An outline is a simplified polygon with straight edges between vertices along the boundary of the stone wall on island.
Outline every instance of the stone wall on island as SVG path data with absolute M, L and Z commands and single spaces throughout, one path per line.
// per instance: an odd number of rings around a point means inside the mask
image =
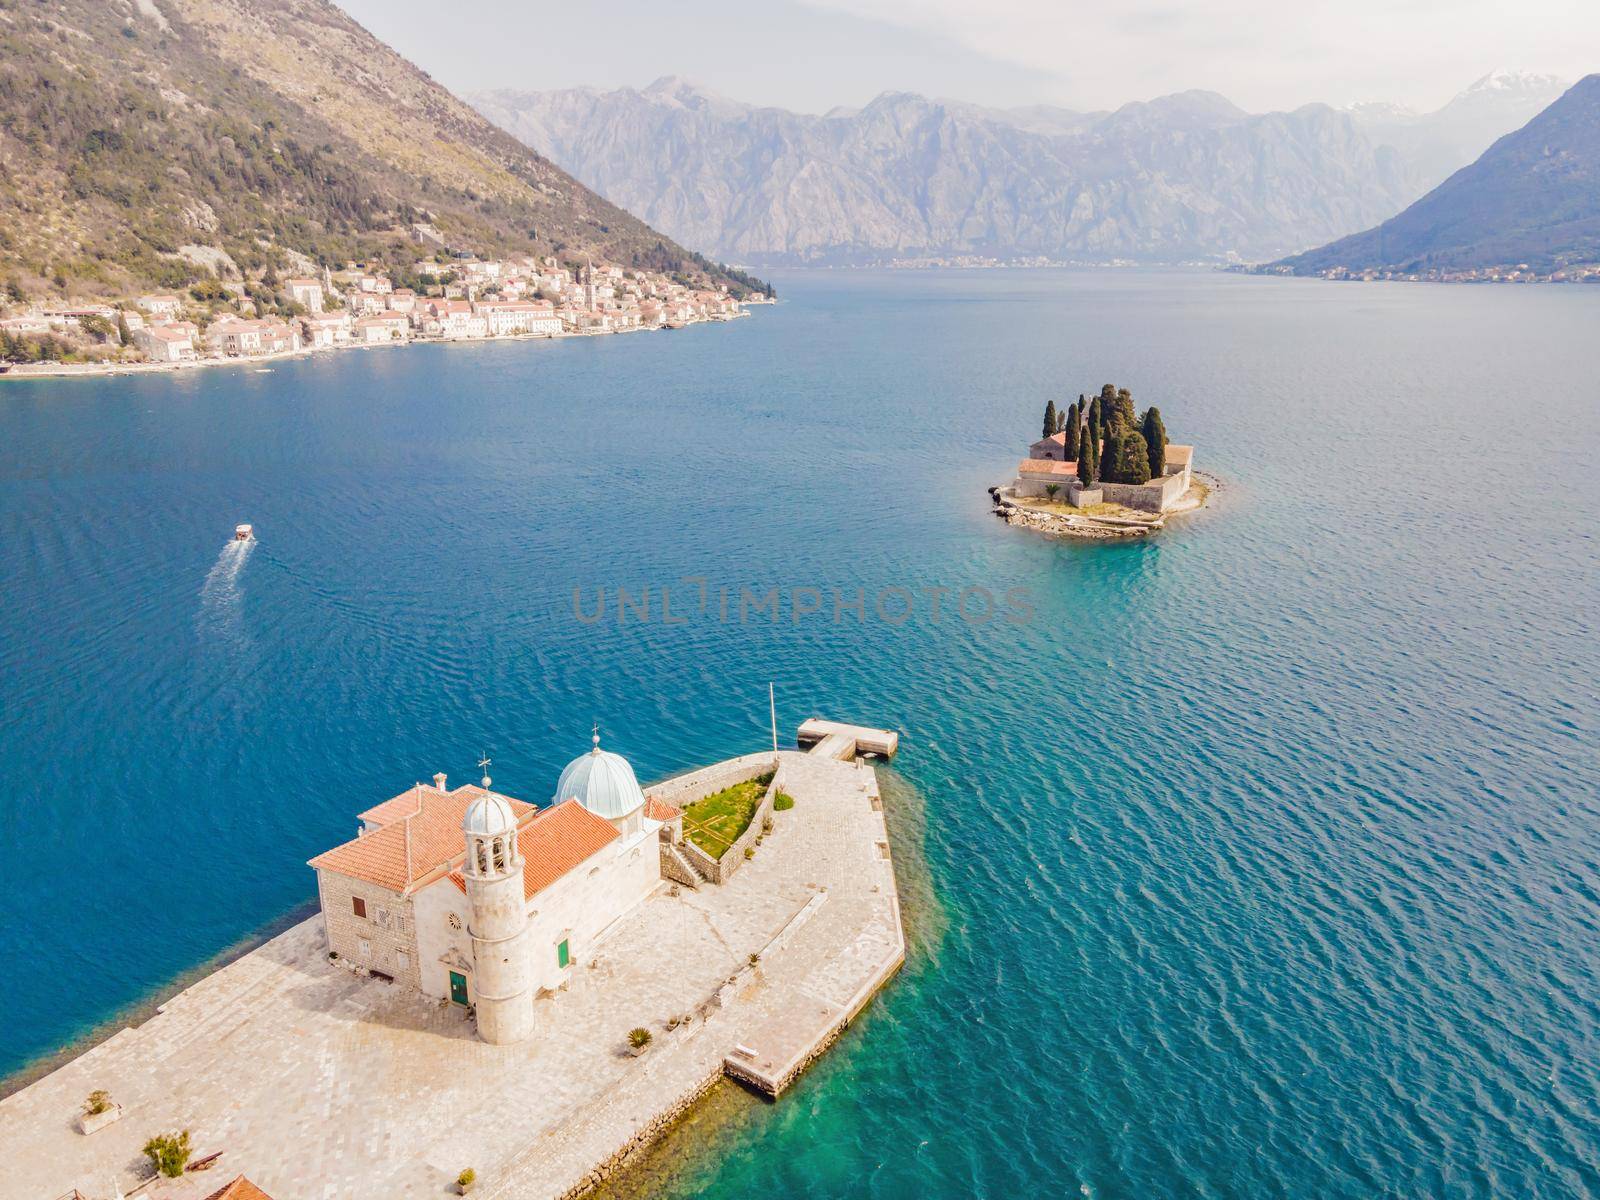
M 1102 491 L 1104 502 L 1120 504 L 1126 507 L 1158 513 L 1163 512 L 1177 502 L 1185 492 L 1187 486 L 1184 475 L 1176 474 L 1153 479 L 1145 484 L 1098 483 L 1097 488 Z
M 646 788 L 646 795 L 684 809 L 694 802 L 724 789 L 756 778 L 775 767 L 771 752 L 758 752 L 672 778 Z M 760 835 L 762 822 L 771 815 L 778 782 L 776 775 L 747 828 L 733 846 L 719 858 L 714 858 L 686 837 L 677 843 L 676 848 L 703 880 L 716 884 L 724 883 L 745 860 L 743 851 Z M 679 878 L 673 872 L 681 869 L 676 862 L 669 863 L 669 856 L 664 848 L 662 858 L 664 875 L 681 883 L 690 882 Z

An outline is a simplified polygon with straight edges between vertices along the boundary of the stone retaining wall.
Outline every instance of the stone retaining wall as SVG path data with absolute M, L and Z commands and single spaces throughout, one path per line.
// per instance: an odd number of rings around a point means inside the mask
M 695 801 L 737 784 L 753 779 L 773 768 L 774 762 L 771 752 L 757 752 L 668 779 L 645 789 L 647 795 L 683 809 Z M 717 860 L 686 838 L 677 843 L 676 849 L 705 881 L 721 884 L 744 862 L 743 852 L 760 832 L 760 824 L 771 812 L 771 805 L 776 793 L 770 785 L 749 826 L 729 851 Z M 662 849 L 663 874 L 680 882 L 687 882 L 672 874 L 668 866 L 668 850 Z
M 783 778 L 783 769 L 780 765 L 755 811 L 746 829 L 718 861 L 719 882 L 724 882 L 746 862 L 745 849 L 753 847 L 757 838 L 763 836 L 763 824 L 773 814 L 773 805 Z
M 701 876 L 707 881 L 720 884 L 724 880 L 719 859 L 713 858 L 696 844 L 686 838 L 677 848 Z
M 758 776 L 773 767 L 773 756 L 770 750 L 738 757 L 707 767 L 669 778 L 645 788 L 646 794 L 682 809 L 695 800 Z
M 607 1159 L 595 1167 L 584 1179 L 562 1194 L 559 1200 L 575 1200 L 592 1192 L 627 1166 L 629 1162 L 660 1138 L 676 1123 L 708 1092 L 725 1077 L 721 1065 L 681 1094 L 678 1098 L 638 1128 L 630 1140 Z
M 663 840 L 660 844 L 660 857 L 661 873 L 663 877 L 681 885 L 696 888 L 707 879 L 696 873 L 694 869 L 686 860 L 681 847 L 669 841 Z

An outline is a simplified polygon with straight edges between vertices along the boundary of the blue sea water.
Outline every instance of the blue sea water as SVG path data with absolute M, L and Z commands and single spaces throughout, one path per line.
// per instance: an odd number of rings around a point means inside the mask
M 8 964 L 0 1072 L 21 1068 L 312 897 L 308 857 L 352 832 L 355 812 L 440 769 L 467 778 L 485 750 L 505 790 L 541 800 L 595 723 L 650 778 L 761 745 L 771 680 L 784 733 L 813 713 L 903 729 L 897 772 L 927 829 L 916 870 L 938 898 L 904 974 L 795 1092 L 675 1171 L 659 1191 L 688 1196 L 1579 1196 L 1600 1193 L 1600 386 L 1593 355 L 1600 289 L 1368 286 L 1210 275 L 1040 272 L 810 274 L 778 279 L 785 303 L 730 326 L 575 342 L 408 348 L 170 376 L 0 385 L 0 765 L 0 961 Z M 1003 526 L 989 514 L 985 486 L 1007 479 L 1049 396 L 1063 402 L 1108 380 L 1129 386 L 1224 484 L 1209 508 L 1144 543 L 1067 545 Z M 780 618 L 738 610 L 739 588 L 780 590 Z M 652 590 L 651 621 L 617 609 L 616 589 Z M 248 551 L 224 545 L 237 520 L 261 535 Z

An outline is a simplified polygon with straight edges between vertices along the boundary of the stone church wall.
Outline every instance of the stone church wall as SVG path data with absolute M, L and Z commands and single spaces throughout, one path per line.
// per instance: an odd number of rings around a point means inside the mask
M 386 974 L 399 983 L 412 988 L 420 987 L 419 962 L 414 915 L 410 900 L 385 888 L 328 871 L 318 870 L 318 890 L 329 948 L 349 965 Z M 353 899 L 365 901 L 366 917 L 355 915 Z

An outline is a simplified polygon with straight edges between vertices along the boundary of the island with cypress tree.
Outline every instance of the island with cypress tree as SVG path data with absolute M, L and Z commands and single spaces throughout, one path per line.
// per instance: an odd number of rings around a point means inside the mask
M 1032 444 L 1011 485 L 991 489 L 997 514 L 1011 522 L 1075 536 L 1097 538 L 1143 536 L 1162 527 L 1169 516 L 1201 507 L 1209 489 L 1192 475 L 1193 446 L 1169 443 L 1161 411 L 1152 405 L 1139 412 L 1129 390 L 1106 383 L 1096 395 L 1080 394 L 1077 400 L 1060 409 L 1053 398 L 1046 403 L 1040 439 Z

